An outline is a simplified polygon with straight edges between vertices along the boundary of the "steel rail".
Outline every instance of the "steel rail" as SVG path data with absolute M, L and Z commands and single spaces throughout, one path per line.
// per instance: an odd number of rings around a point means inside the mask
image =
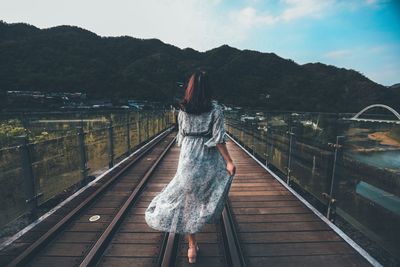
M 165 242 L 163 242 L 162 250 L 162 254 L 160 255 L 158 264 L 156 265 L 159 267 L 165 267 L 174 266 L 174 261 L 178 252 L 178 246 L 179 234 L 173 233 L 165 233 L 164 238 Z
M 224 240 L 223 239 L 226 254 L 225 255 L 227 262 L 228 266 L 237 267 L 245 267 L 246 265 L 243 254 L 241 249 L 240 244 L 235 227 L 229 201 L 227 200 L 223 211 L 222 212 L 222 228 L 223 232 Z

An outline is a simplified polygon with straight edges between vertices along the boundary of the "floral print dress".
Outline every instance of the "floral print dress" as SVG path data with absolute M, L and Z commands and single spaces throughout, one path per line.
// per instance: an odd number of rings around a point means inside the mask
M 225 134 L 223 110 L 217 102 L 212 101 L 212 110 L 198 115 L 179 110 L 178 117 L 179 130 L 176 139 L 177 145 L 181 147 L 177 171 L 174 177 L 151 202 L 145 212 L 145 220 L 150 227 L 160 231 L 186 234 L 199 232 L 205 223 L 216 223 L 220 218 L 233 177 L 226 171 L 226 162 L 216 146 L 217 143 L 224 143 L 228 140 Z M 203 133 L 208 131 L 210 136 L 192 136 L 193 133 Z

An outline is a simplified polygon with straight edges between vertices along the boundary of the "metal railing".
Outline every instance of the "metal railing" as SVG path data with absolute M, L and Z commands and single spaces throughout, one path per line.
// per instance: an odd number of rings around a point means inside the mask
M 391 120 L 380 119 L 383 123 L 349 120 L 352 114 L 328 113 L 267 112 L 260 110 L 241 111 L 225 111 L 225 128 L 230 135 L 256 157 L 285 180 L 289 186 L 306 195 L 311 202 L 331 221 L 335 223 L 338 216 L 363 233 L 396 258 L 400 254 L 400 123 L 386 123 Z

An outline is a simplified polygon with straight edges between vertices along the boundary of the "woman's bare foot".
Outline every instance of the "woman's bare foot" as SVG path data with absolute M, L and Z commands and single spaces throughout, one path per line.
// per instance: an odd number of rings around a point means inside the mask
M 199 248 L 197 244 L 197 241 L 196 243 L 190 244 L 189 243 L 188 256 L 189 263 L 196 263 L 197 255 L 197 251 L 198 253 Z
M 197 252 L 199 249 L 197 242 L 195 238 L 195 234 L 189 234 L 188 237 L 188 246 L 189 244 L 188 253 L 188 257 L 189 263 L 194 263 L 196 262 Z

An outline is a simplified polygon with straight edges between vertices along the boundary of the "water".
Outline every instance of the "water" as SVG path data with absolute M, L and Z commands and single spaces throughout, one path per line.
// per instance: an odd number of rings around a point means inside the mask
M 367 164 L 373 166 L 381 168 L 387 168 L 396 170 L 400 170 L 400 150 L 393 150 L 389 151 L 381 151 L 366 153 L 359 153 L 349 152 L 350 155 L 357 160 Z

